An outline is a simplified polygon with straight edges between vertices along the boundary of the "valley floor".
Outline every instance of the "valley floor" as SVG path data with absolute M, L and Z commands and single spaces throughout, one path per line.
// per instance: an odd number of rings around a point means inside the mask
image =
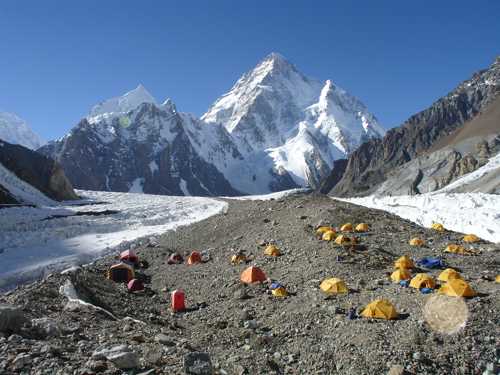
M 138 372 L 152 370 L 149 374 L 184 374 L 183 361 L 187 354 L 198 351 L 209 352 L 215 374 L 384 374 L 400 365 L 410 374 L 480 374 L 499 359 L 500 284 L 494 282 L 500 261 L 500 246 L 484 241 L 472 246 L 481 253 L 472 257 L 443 253 L 446 244 L 461 242 L 461 234 L 453 232 L 438 233 L 391 214 L 315 195 L 296 195 L 267 201 L 227 200 L 228 210 L 207 219 L 166 233 L 160 237 L 156 247 L 138 246 L 137 253 L 150 267 L 137 271 L 148 287 L 147 293 L 129 294 L 123 285 L 105 279 L 106 270 L 117 260 L 111 255 L 90 265 L 64 274 L 54 274 L 42 281 L 20 287 L 0 297 L 1 302 L 20 306 L 29 319 L 46 317 L 54 321 L 58 328 L 54 334 L 41 337 L 27 327 L 20 336 L 0 337 L 0 373 L 28 372 L 32 374 L 122 374 L 117 368 L 98 354 L 98 350 L 124 344 L 139 358 Z M 460 298 L 451 298 L 452 306 L 462 308 L 463 314 L 454 334 L 438 333 L 435 328 L 436 319 L 423 314 L 430 296 L 391 282 L 388 276 L 393 269 L 393 262 L 404 253 L 416 260 L 426 256 L 441 256 L 449 266 L 458 269 L 479 295 L 462 303 Z M 269 294 L 265 285 L 244 287 L 239 280 L 240 274 L 248 265 L 230 265 L 229 258 L 240 249 L 251 258 L 250 264 L 260 266 L 269 277 L 284 284 L 291 294 L 284 299 Z M 338 226 L 346 222 L 370 224 L 370 232 L 358 235 L 361 245 L 348 249 L 315 238 L 314 227 L 320 223 Z M 346 314 L 352 307 L 358 314 L 366 304 L 378 297 L 389 298 L 401 315 L 398 320 L 349 319 Z M 194 249 L 205 250 L 211 255 L 207 263 L 192 265 L 168 265 L 166 260 L 173 251 L 186 256 Z M 326 298 L 319 289 L 320 281 L 328 277 L 341 277 L 351 290 L 347 295 Z M 111 315 L 82 304 L 68 301 L 60 292 L 60 287 L 72 283 L 82 299 L 107 310 Z M 169 292 L 180 288 L 185 291 L 188 311 L 176 314 L 170 312 Z M 278 258 L 265 257 L 260 243 L 274 241 L 284 254 Z M 420 248 L 408 246 L 408 240 L 416 235 L 425 240 L 426 245 Z M 438 323 L 458 316 L 457 311 L 444 311 Z M 23 365 L 16 370 L 16 359 L 26 356 Z M 437 279 L 439 270 L 425 270 Z

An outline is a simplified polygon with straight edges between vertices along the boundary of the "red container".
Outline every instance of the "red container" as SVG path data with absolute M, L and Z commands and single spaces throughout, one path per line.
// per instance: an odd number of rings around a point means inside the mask
M 185 309 L 185 295 L 183 291 L 181 290 L 174 290 L 171 294 L 171 306 L 173 311 L 175 312 L 184 311 Z

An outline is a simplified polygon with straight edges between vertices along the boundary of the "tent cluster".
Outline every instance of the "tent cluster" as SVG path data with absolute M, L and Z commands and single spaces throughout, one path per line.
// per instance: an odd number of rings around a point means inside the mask
M 187 256 L 186 264 L 188 265 L 192 265 L 205 262 L 203 255 L 200 252 L 196 251 L 192 251 L 188 257 Z M 171 265 L 180 264 L 184 263 L 184 258 L 179 253 L 175 252 L 171 254 L 167 260 L 167 264 Z
M 413 288 L 418 289 L 425 293 L 430 292 L 437 287 L 437 283 L 432 276 L 426 273 L 418 273 L 412 277 L 410 270 L 415 268 L 414 262 L 407 256 L 403 256 L 396 260 L 394 264 L 395 270 L 390 277 L 395 282 L 406 284 L 409 280 L 409 286 Z M 462 277 L 459 272 L 451 268 L 446 268 L 438 275 L 438 280 L 442 282 L 438 292 L 449 296 L 472 297 L 477 294 Z M 420 264 L 430 264 L 432 268 L 442 268 L 442 261 L 437 258 L 426 257 L 416 263 Z M 439 264 L 439 267 L 434 267 L 435 264 Z
M 360 223 L 355 226 L 351 223 L 346 223 L 341 225 L 339 229 L 329 226 L 321 226 L 316 229 L 316 234 L 318 238 L 324 241 L 334 241 L 335 244 L 347 246 L 354 245 L 358 242 L 357 238 L 353 236 L 351 237 L 345 234 L 346 233 L 354 232 L 361 233 L 369 231 L 369 226 L 365 223 Z M 339 232 L 344 232 L 344 234 L 340 234 Z
M 140 267 L 139 257 L 131 250 L 123 251 L 119 256 L 119 263 L 111 265 L 106 274 L 108 279 L 118 283 L 122 283 L 126 285 L 128 291 L 131 292 L 143 291 L 145 288 L 143 283 L 140 279 L 136 278 L 136 269 Z

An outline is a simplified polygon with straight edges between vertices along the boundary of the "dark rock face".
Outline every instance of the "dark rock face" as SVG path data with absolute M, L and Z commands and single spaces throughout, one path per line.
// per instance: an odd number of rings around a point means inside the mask
M 15 174 L 17 177 L 31 185 L 50 198 L 58 201 L 65 200 L 70 200 L 78 198 L 74 191 L 61 166 L 53 160 L 43 155 L 19 145 L 13 145 L 6 142 L 0 141 L 0 164 Z M 6 188 L 0 186 L 0 203 L 16 203 L 16 199 L 8 192 Z
M 141 192 L 150 194 L 185 195 L 186 190 L 192 195 L 204 196 L 217 195 L 237 195 L 239 192 L 233 188 L 215 166 L 201 158 L 196 151 L 187 132 L 183 119 L 179 115 L 159 108 L 152 104 L 144 103 L 128 117 L 114 118 L 109 122 L 90 123 L 84 119 L 63 139 L 44 146 L 39 151 L 56 159 L 63 165 L 71 181 L 77 188 L 102 191 Z M 228 145 L 230 154 L 235 154 Z
M 333 166 L 332 171 L 328 177 L 322 181 L 321 185 L 319 188 L 320 193 L 327 194 L 331 191 L 334 186 L 339 182 L 343 175 L 345 171 L 347 165 L 348 159 L 340 159 L 335 161 Z
M 400 127 L 389 130 L 383 139 L 373 139 L 361 145 L 349 158 L 345 172 L 342 178 L 333 188 L 330 193 L 337 196 L 346 196 L 367 195 L 375 191 L 377 187 L 386 179 L 389 172 L 396 168 L 405 164 L 426 152 L 436 143 L 452 133 L 474 118 L 499 96 L 500 90 L 500 57 L 489 69 L 474 74 L 472 78 L 462 83 L 448 95 L 438 100 L 429 108 L 411 117 Z

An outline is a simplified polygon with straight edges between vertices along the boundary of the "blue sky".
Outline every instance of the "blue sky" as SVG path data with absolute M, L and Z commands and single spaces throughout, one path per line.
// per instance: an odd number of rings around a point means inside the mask
M 426 107 L 475 71 L 489 66 L 500 51 L 500 1 L 447 1 L 291 1 L 243 1 L 215 0 L 211 1 L 95 0 L 76 1 L 2 0 L 0 4 L 0 109 L 16 113 L 27 120 L 36 132 L 49 139 L 62 136 L 82 118 L 94 104 L 107 98 L 120 95 L 142 83 L 159 101 L 171 96 L 179 110 L 200 115 L 244 73 L 270 52 L 278 51 L 307 75 L 322 80 L 331 79 L 362 100 L 386 127 L 398 125 L 412 114 Z

